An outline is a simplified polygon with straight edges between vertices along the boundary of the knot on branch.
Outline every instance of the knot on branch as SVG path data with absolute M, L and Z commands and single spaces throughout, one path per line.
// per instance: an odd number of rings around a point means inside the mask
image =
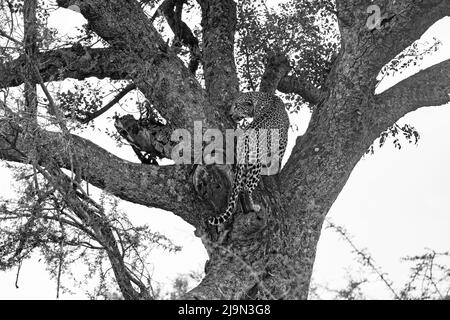
M 227 165 L 209 165 L 207 166 L 199 165 L 193 170 L 192 181 L 195 191 L 199 198 L 209 203 L 212 207 L 215 213 L 221 213 L 226 209 L 227 205 L 228 195 L 232 185 L 233 177 L 231 166 Z

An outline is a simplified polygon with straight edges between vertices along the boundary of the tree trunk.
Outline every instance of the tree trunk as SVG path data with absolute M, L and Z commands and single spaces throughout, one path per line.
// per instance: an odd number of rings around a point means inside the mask
M 135 164 L 117 158 L 90 141 L 72 135 L 69 147 L 64 145 L 64 135 L 39 129 L 40 140 L 38 162 L 45 165 L 56 158 L 60 167 L 75 170 L 66 150 L 75 156 L 76 170 L 84 180 L 124 200 L 170 211 L 195 227 L 209 254 L 203 281 L 184 297 L 192 299 L 306 299 L 322 225 L 326 216 L 348 179 L 354 167 L 377 137 L 407 113 L 423 106 L 446 104 L 449 100 L 450 82 L 450 60 L 445 61 L 427 70 L 422 71 L 379 95 L 374 94 L 378 72 L 402 51 L 416 40 L 435 22 L 450 13 L 450 2 L 446 0 L 420 1 L 401 0 L 384 2 L 383 10 L 391 10 L 390 19 L 381 29 L 369 30 L 366 25 L 369 0 L 336 1 L 336 12 L 341 38 L 341 47 L 325 82 L 318 86 L 288 74 L 288 61 L 283 57 L 270 58 L 261 85 L 262 91 L 295 93 L 314 106 L 312 118 L 306 133 L 298 139 L 286 165 L 278 175 L 264 177 L 255 193 L 255 201 L 263 207 L 260 212 L 244 213 L 238 208 L 233 221 L 217 229 L 205 223 L 208 217 L 223 212 L 230 186 L 230 167 L 224 166 L 178 165 L 161 167 Z M 169 158 L 173 146 L 168 142 L 173 129 L 184 128 L 194 135 L 193 121 L 200 121 L 205 128 L 232 128 L 227 112 L 233 98 L 239 90 L 234 54 L 234 37 L 236 25 L 236 3 L 231 0 L 197 0 L 201 7 L 203 32 L 202 61 L 205 77 L 204 90 L 191 72 L 166 44 L 136 1 L 57 0 L 58 5 L 65 8 L 77 4 L 93 31 L 109 43 L 109 47 L 102 49 L 83 48 L 83 54 L 68 48 L 35 54 L 44 81 L 55 80 L 55 66 L 64 69 L 58 76 L 82 79 L 92 76 L 131 80 L 169 123 L 163 128 L 144 128 L 134 117 L 128 127 L 123 118 L 121 129 L 134 141 L 147 137 L 140 147 L 147 150 L 156 149 Z M 33 143 L 20 125 L 11 125 L 8 119 L 0 119 L 0 158 L 23 163 L 34 148 L 29 145 Z M 25 63 L 23 57 L 1 65 L 0 87 L 19 85 L 22 79 L 16 67 Z M 182 22 L 179 17 L 170 22 L 172 29 Z M 174 7 L 174 1 L 168 0 L 167 10 Z M 77 70 L 67 70 L 68 60 Z M 184 23 L 182 32 L 192 36 Z M 87 56 L 92 63 L 82 63 Z

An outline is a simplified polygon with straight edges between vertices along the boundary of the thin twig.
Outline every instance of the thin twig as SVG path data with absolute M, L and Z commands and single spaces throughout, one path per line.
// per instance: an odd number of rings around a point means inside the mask
M 386 275 L 381 271 L 379 269 L 375 264 L 373 258 L 362 250 L 358 248 L 350 238 L 345 230 L 341 227 L 336 225 L 327 219 L 329 227 L 333 229 L 339 233 L 343 238 L 352 248 L 356 254 L 362 258 L 369 267 L 373 270 L 386 286 L 392 293 L 396 299 L 401 300 L 401 297 L 397 293 L 392 286 L 391 282 L 387 279 Z
M 137 88 L 137 86 L 133 83 L 132 83 L 128 85 L 121 91 L 108 103 L 103 107 L 95 112 L 89 113 L 86 115 L 86 119 L 80 119 L 82 124 L 86 124 L 91 121 L 98 117 L 107 111 L 111 108 L 117 103 L 126 95 L 131 91 Z

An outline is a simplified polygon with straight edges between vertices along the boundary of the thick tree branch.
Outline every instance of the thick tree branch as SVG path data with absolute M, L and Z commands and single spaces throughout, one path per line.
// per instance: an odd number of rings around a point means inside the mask
M 408 113 L 421 107 L 430 106 L 438 106 L 446 104 L 450 101 L 450 59 L 423 70 L 402 81 L 379 95 L 375 96 L 375 102 L 383 107 L 384 111 L 392 114 L 393 118 L 397 119 Z
M 291 68 L 287 56 L 281 53 L 275 52 L 270 52 L 267 57 L 267 61 L 265 67 L 265 71 L 261 79 L 260 87 L 260 91 L 274 94 L 278 87 L 280 82 L 287 74 Z
M 290 158 L 281 173 L 282 187 L 286 195 L 284 201 L 297 207 L 305 206 L 304 214 L 312 214 L 320 215 L 323 208 L 328 208 L 335 200 L 348 178 L 353 168 L 373 142 L 380 134 L 407 113 L 423 106 L 442 105 L 449 101 L 450 84 L 449 71 L 449 61 L 442 62 L 407 79 L 378 96 L 367 91 L 369 87 L 359 76 L 365 68 L 364 64 L 355 64 L 349 70 L 345 56 L 336 65 L 330 76 L 333 89 L 315 109 L 308 129 L 304 136 L 299 137 Z M 302 203 L 305 198 L 314 199 L 308 204 Z M 364 79 L 370 84 L 370 78 Z
M 378 62 L 385 64 L 394 58 L 405 49 L 421 37 L 434 23 L 443 18 L 450 15 L 450 2 L 445 0 L 414 1 L 404 0 L 390 3 L 390 8 L 386 8 L 383 14 L 392 20 L 382 26 L 386 28 L 384 32 L 385 34 L 379 48 L 380 54 L 383 58 Z
M 273 93 L 277 90 L 283 93 L 292 93 L 300 95 L 307 103 L 316 104 L 323 98 L 324 93 L 309 82 L 303 80 L 297 76 L 291 75 L 287 75 L 291 68 L 287 56 L 286 56 L 278 51 L 271 51 L 268 55 L 264 73 L 261 79 L 260 91 Z
M 37 48 L 36 40 L 37 34 L 36 14 L 37 4 L 36 0 L 25 0 L 24 3 L 24 40 L 23 38 L 25 53 L 28 57 L 25 67 L 24 77 L 25 83 L 24 87 L 25 107 L 29 115 L 36 118 L 38 101 L 37 100 L 37 93 L 36 84 L 33 80 L 33 74 L 34 62 L 36 58 Z
M 153 21 L 161 12 L 163 14 L 175 36 L 175 38 L 180 40 L 182 44 L 188 47 L 190 51 L 191 55 L 191 59 L 189 65 L 189 69 L 194 75 L 201 60 L 201 52 L 199 46 L 199 42 L 197 38 L 193 33 L 186 23 L 181 20 L 183 5 L 186 0 L 165 0 L 159 7 L 155 13 L 151 20 Z
M 31 138 L 14 120 L 5 118 L 0 120 L 0 159 L 28 164 L 33 149 L 39 150 L 38 161 L 43 167 L 57 160 L 59 166 L 73 171 L 87 182 L 124 200 L 143 205 L 171 211 L 191 223 L 195 221 L 198 210 L 193 199 L 194 195 L 188 182 L 190 179 L 188 170 L 177 166 L 170 166 L 158 167 L 149 165 L 145 166 L 120 159 L 90 141 L 75 135 L 70 136 L 71 145 L 67 146 L 67 138 L 60 133 L 41 131 L 36 132 L 36 139 Z
M 36 54 L 36 59 L 39 70 L 42 77 L 45 82 L 58 81 L 68 78 L 83 80 L 89 77 L 95 77 L 100 79 L 108 77 L 114 80 L 118 80 L 129 79 L 129 64 L 127 61 L 127 56 L 112 48 L 102 48 L 98 49 L 86 48 L 76 45 L 70 48 L 59 49 Z M 23 83 L 23 75 L 26 59 L 23 55 L 17 59 L 0 65 L 0 88 L 12 87 L 17 86 Z
M 186 128 L 193 134 L 194 122 L 199 121 L 205 128 L 223 128 L 227 119 L 224 113 L 218 113 L 215 104 L 207 101 L 204 91 L 196 79 L 172 50 L 168 47 L 143 11 L 137 1 L 131 0 L 111 0 L 106 2 L 91 0 L 57 0 L 58 6 L 67 7 L 75 3 L 89 23 L 89 27 L 113 47 L 127 55 L 136 62 L 130 69 L 131 79 L 155 108 L 168 122 L 168 126 L 174 129 L 179 128 Z M 182 197 L 177 200 L 172 200 L 174 208 L 168 209 L 181 216 L 186 221 L 196 226 L 204 225 L 205 212 L 211 212 L 211 207 L 195 198 L 190 181 L 185 180 L 193 167 L 187 166 L 179 171 L 183 179 L 172 179 L 162 176 L 159 183 L 172 190 L 172 196 L 185 192 L 192 195 L 192 199 L 185 201 Z M 222 93 L 227 97 L 230 90 L 229 84 L 215 98 L 223 99 Z M 192 211 L 188 208 L 182 209 L 185 205 L 198 208 Z M 232 53 L 234 41 L 227 43 Z M 237 92 L 237 78 L 233 72 L 235 83 Z M 171 139 L 168 135 L 162 140 Z M 218 43 L 223 43 L 220 37 Z M 223 61 L 217 61 L 218 66 Z M 234 28 L 231 36 L 233 40 Z M 227 77 L 226 83 L 230 83 Z M 184 213 L 178 212 L 183 209 Z
M 358 62 L 364 64 L 366 68 L 358 68 L 365 74 L 369 74 L 374 80 L 381 68 L 387 64 L 409 46 L 417 40 L 436 22 L 446 16 L 450 15 L 450 2 L 445 0 L 414 1 L 406 0 L 395 1 L 390 0 L 377 4 L 380 9 L 379 13 L 368 14 L 367 10 L 370 5 L 374 5 L 373 1 L 337 1 L 339 24 L 342 40 L 342 48 L 348 56 L 352 57 L 353 61 L 347 61 L 349 67 Z M 378 23 L 377 27 L 369 28 L 371 15 Z
M 168 47 L 145 14 L 137 1 L 113 0 L 107 2 L 90 0 L 57 0 L 58 6 L 65 7 L 76 4 L 80 9 L 84 17 L 88 20 L 90 28 L 111 45 L 111 47 L 129 56 L 135 63 L 127 66 L 130 71 L 131 79 L 145 96 L 168 121 L 176 127 L 192 126 L 194 121 L 203 121 L 214 118 L 215 114 L 210 106 L 206 102 L 202 88 L 180 59 Z
M 110 44 L 112 49 L 126 56 L 126 65 L 122 64 L 125 70 L 130 74 L 130 78 L 173 128 L 184 128 L 192 130 L 194 121 L 200 121 L 204 127 L 223 127 L 225 117 L 218 114 L 211 103 L 207 103 L 202 88 L 182 62 L 167 46 L 150 22 L 136 1 L 115 0 L 104 2 L 90 0 L 82 1 L 65 1 L 61 0 L 57 3 L 64 8 L 76 4 L 89 22 L 89 27 Z M 158 176 L 157 171 L 151 171 L 159 178 L 158 183 L 167 187 L 165 194 L 174 196 L 167 207 L 161 199 L 167 198 L 158 192 L 147 190 L 144 197 L 140 192 L 136 193 L 132 190 L 141 190 L 133 184 L 119 190 L 113 189 L 112 193 L 124 199 L 146 205 L 164 208 L 182 216 L 188 222 L 195 225 L 204 220 L 204 216 L 211 208 L 205 208 L 198 210 L 202 205 L 197 199 L 183 200 L 184 191 L 193 197 L 194 193 L 187 181 L 191 167 L 178 170 L 174 169 L 173 178 L 169 174 Z M 136 183 L 140 181 L 138 174 L 145 174 L 145 170 L 140 169 L 140 165 L 128 164 L 123 164 L 119 161 L 116 165 L 117 172 L 130 171 L 133 177 L 129 179 L 128 183 Z M 109 190 L 102 179 L 108 176 L 109 171 L 115 165 L 104 165 L 105 172 L 97 172 L 95 176 L 99 181 L 92 182 L 92 178 L 87 180 L 97 186 Z M 88 156 L 100 162 L 106 153 L 102 150 L 95 158 L 95 152 Z M 163 172 L 170 170 L 165 167 L 156 169 Z M 189 206 L 196 206 L 197 210 L 190 211 Z M 225 87 L 223 92 L 228 92 L 229 87 Z M 117 185 L 123 185 L 123 179 Z M 72 153 L 77 154 L 78 150 Z
M 350 69 L 345 54 L 341 54 L 328 81 L 333 88 L 315 108 L 309 127 L 305 135 L 299 137 L 290 158 L 280 174 L 282 201 L 286 209 L 291 215 L 287 217 L 288 232 L 295 240 L 292 248 L 301 247 L 310 242 L 312 248 L 298 254 L 303 257 L 302 261 L 314 256 L 315 244 L 320 234 L 321 223 L 347 181 L 354 167 L 377 137 L 390 126 L 407 113 L 425 105 L 443 104 L 449 101 L 449 62 L 446 61 L 405 80 L 377 97 L 367 91 L 370 87 L 363 84 L 371 81 L 366 77 L 363 81 L 360 76 L 365 68 L 364 64 L 353 64 Z
M 306 102 L 313 104 L 317 104 L 324 97 L 325 93 L 316 87 L 312 84 L 302 79 L 297 76 L 289 75 L 282 78 L 278 84 L 277 90 L 283 93 L 292 93 L 300 95 Z
M 203 47 L 203 64 L 206 88 L 207 94 L 212 105 L 219 109 L 223 114 L 227 113 L 229 109 L 231 101 L 239 90 L 234 54 L 234 46 L 235 30 L 237 21 L 235 1 L 229 0 L 206 0 L 200 2 L 202 9 Z

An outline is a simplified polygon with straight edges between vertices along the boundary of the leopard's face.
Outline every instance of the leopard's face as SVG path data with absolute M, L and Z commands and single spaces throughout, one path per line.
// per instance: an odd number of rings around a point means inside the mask
M 252 95 L 248 93 L 241 93 L 238 97 L 234 102 L 231 108 L 229 113 L 232 118 L 236 123 L 240 121 L 245 118 L 250 118 L 254 116 L 255 110 L 253 99 Z

